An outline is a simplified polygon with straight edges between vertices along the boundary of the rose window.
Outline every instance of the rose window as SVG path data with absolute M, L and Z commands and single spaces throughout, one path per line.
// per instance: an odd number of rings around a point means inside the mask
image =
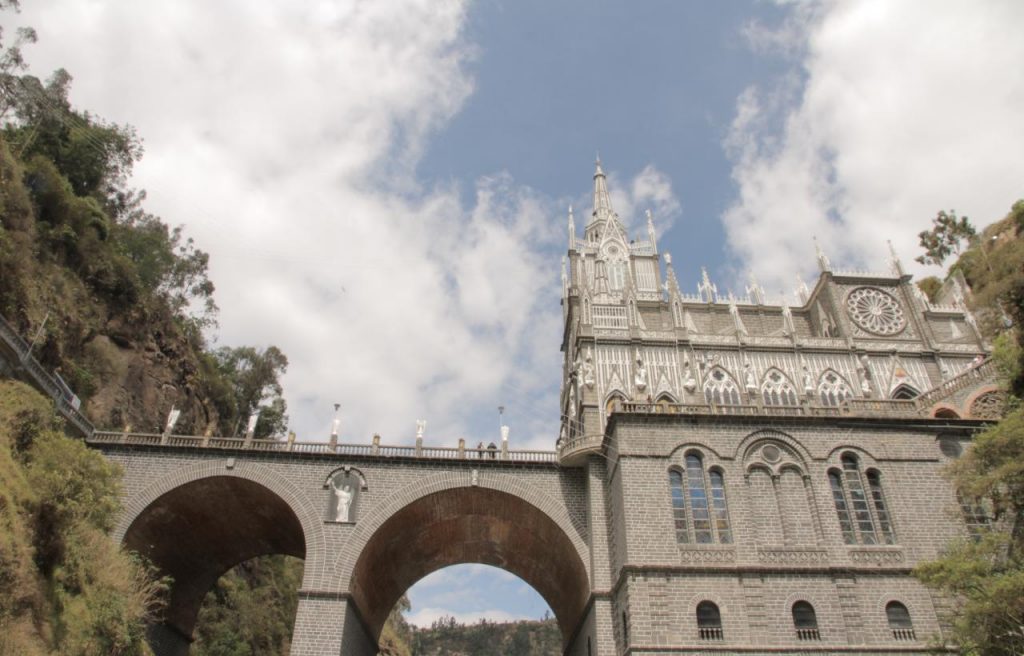
M 890 294 L 874 288 L 864 287 L 857 289 L 850 293 L 847 299 L 848 312 L 852 320 L 863 329 L 879 335 L 893 335 L 902 331 L 906 325 L 906 321 L 899 303 Z

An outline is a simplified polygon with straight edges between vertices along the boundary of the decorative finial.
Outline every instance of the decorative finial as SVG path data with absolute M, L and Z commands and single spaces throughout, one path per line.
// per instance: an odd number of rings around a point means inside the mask
M 822 250 L 815 236 L 811 236 L 814 243 L 817 259 L 819 267 L 822 272 L 826 272 L 831 270 L 831 266 L 829 260 Z
M 904 271 L 900 259 L 893 245 L 891 240 L 887 240 L 888 247 L 890 254 L 890 263 L 894 272 L 899 276 L 904 276 Z

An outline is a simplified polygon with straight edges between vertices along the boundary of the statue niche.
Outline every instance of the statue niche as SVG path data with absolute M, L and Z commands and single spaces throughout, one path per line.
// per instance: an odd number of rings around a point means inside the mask
M 341 523 L 354 523 L 357 517 L 358 503 L 361 492 L 366 489 L 365 481 L 359 472 L 347 467 L 345 469 L 334 472 L 327 480 L 324 487 L 330 491 L 326 511 L 326 521 Z

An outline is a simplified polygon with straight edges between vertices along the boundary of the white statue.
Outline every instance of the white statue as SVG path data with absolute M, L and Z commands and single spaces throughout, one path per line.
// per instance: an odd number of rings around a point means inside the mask
M 751 364 L 749 361 L 744 364 L 745 374 L 745 386 L 748 392 L 752 394 L 756 393 L 757 389 L 756 381 Z
M 685 357 L 684 361 L 683 382 L 683 387 L 687 392 L 692 393 L 696 389 L 697 383 L 694 377 L 689 359 Z
M 424 435 L 425 429 L 427 423 L 425 419 L 420 419 L 416 421 L 416 439 L 422 439 Z
M 584 384 L 589 388 L 593 388 L 595 382 L 594 375 L 594 367 L 592 361 L 592 354 L 589 347 L 588 347 L 585 358 L 582 364 L 582 379 Z
M 332 479 L 330 485 L 336 497 L 336 506 L 335 521 L 340 522 L 349 522 L 350 509 L 354 495 L 354 491 L 349 484 L 344 484 L 340 489 L 336 484 L 334 479 Z
M 807 395 L 812 395 L 814 390 L 813 379 L 808 367 L 805 363 L 803 366 L 803 380 L 804 390 Z
M 636 364 L 637 364 L 635 376 L 635 384 L 637 389 L 641 391 L 645 390 L 648 384 L 647 377 L 647 371 L 638 352 L 637 354 Z

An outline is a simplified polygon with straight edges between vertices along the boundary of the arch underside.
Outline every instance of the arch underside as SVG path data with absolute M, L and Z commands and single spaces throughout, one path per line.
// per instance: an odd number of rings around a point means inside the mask
M 533 505 L 514 495 L 483 487 L 462 487 L 429 494 L 405 506 L 386 520 L 366 543 L 354 567 L 350 588 L 353 600 L 375 639 L 379 636 L 388 614 L 403 593 L 421 578 L 443 567 L 465 563 L 481 563 L 501 568 L 518 576 L 535 589 L 550 606 L 560 626 L 564 640 L 568 640 L 581 619 L 589 598 L 590 587 L 586 569 L 572 542 L 554 520 Z
M 281 554 L 304 558 L 306 549 L 302 527 L 296 515 L 285 501 L 264 486 L 242 478 L 227 476 L 213 476 L 186 483 L 160 496 L 135 518 L 125 534 L 123 546 L 146 557 L 164 574 L 174 578 L 164 623 L 182 636 L 191 637 L 199 608 L 205 595 L 221 575 L 237 564 L 260 555 Z

